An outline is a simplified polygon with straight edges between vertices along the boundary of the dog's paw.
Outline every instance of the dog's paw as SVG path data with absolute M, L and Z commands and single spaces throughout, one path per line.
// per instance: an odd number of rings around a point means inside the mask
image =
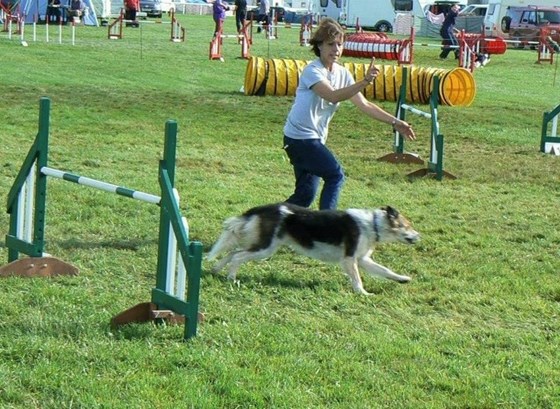
M 234 277 L 235 278 L 230 278 L 228 275 L 227 279 L 232 289 L 233 288 L 235 287 L 240 288 L 241 286 L 240 280 L 239 280 Z
M 363 288 L 354 288 L 354 291 L 359 294 L 361 295 L 370 296 L 374 294 L 368 292 Z
M 396 281 L 402 284 L 404 284 L 409 282 L 413 279 L 411 277 L 405 276 L 400 276 L 400 278 Z

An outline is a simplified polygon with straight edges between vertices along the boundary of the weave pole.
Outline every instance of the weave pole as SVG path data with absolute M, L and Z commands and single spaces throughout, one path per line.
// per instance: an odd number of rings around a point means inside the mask
M 176 121 L 167 121 L 165 127 L 164 155 L 159 164 L 159 181 L 161 197 L 70 173 L 48 167 L 48 147 L 50 99 L 40 98 L 39 131 L 8 194 L 7 210 L 10 215 L 9 231 L 6 237 L 9 264 L 0 268 L 0 276 L 50 276 L 62 274 L 77 275 L 77 268 L 53 257 L 44 257 L 44 241 L 47 187 L 47 176 L 157 205 L 160 209 L 156 286 L 151 291 L 151 302 L 139 304 L 113 318 L 111 323 L 114 328 L 132 322 L 162 321 L 185 324 L 184 338 L 188 339 L 196 335 L 198 319 L 202 315 L 198 313 L 202 254 L 202 243 L 189 240 L 187 220 L 180 213 L 178 192 L 174 189 L 177 125 Z M 18 259 L 20 253 L 27 254 L 28 258 Z

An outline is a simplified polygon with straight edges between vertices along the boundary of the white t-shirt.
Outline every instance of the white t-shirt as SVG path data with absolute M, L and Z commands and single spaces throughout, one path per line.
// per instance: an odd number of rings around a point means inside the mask
M 303 69 L 296 92 L 295 100 L 289 113 L 284 128 L 284 135 L 294 139 L 320 139 L 324 145 L 328 136 L 328 126 L 334 114 L 338 108 L 339 103 L 331 103 L 323 99 L 310 88 L 322 80 L 328 80 L 334 89 L 340 89 L 351 85 L 355 82 L 351 74 L 346 68 L 339 64 L 334 64 L 331 73 L 326 69 L 318 58 L 310 63 Z

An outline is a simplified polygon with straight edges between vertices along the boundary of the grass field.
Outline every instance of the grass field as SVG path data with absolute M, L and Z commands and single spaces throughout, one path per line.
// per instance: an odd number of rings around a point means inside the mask
M 390 127 L 364 118 L 350 103 L 343 103 L 332 124 L 328 143 L 345 167 L 347 181 L 340 199 L 340 208 L 391 205 L 407 215 L 423 238 L 414 248 L 392 243 L 376 249 L 377 261 L 414 279 L 407 286 L 365 277 L 364 284 L 372 297 L 356 296 L 338 266 L 323 264 L 283 251 L 269 261 L 244 265 L 238 275 L 240 285 L 231 285 L 223 275 L 212 275 L 204 261 L 200 307 L 206 317 L 196 338 L 184 344 L 181 326 L 134 325 L 115 332 L 109 327 L 111 316 L 148 299 L 155 282 L 158 207 L 49 178 L 46 236 L 46 251 L 79 267 L 81 274 L 74 278 L 0 280 L 0 408 L 559 408 L 560 221 L 558 217 L 560 158 L 539 153 L 542 114 L 560 104 L 556 64 L 536 64 L 537 51 L 509 50 L 475 72 L 476 97 L 471 107 L 439 107 L 439 120 L 445 140 L 445 169 L 459 178 L 440 182 L 426 178 L 410 182 L 405 175 L 420 166 L 383 164 L 375 159 L 393 150 Z M 164 122 L 171 118 L 179 123 L 177 182 L 183 212 L 189 219 L 191 238 L 202 242 L 207 251 L 219 234 L 223 219 L 256 205 L 283 200 L 292 192 L 292 170 L 282 149 L 282 127 L 293 98 L 284 97 L 249 97 L 242 94 L 246 64 L 234 39 L 225 44 L 225 63 L 207 60 L 213 23 L 210 16 L 179 16 L 188 31 L 186 43 L 170 43 L 168 24 L 145 24 L 141 29 L 125 28 L 124 39 L 108 41 L 106 28 L 79 27 L 74 47 L 66 30 L 63 43 L 44 41 L 43 26 L 27 48 L 0 32 L 1 71 L 0 198 L 5 207 L 6 195 L 37 132 L 39 97 L 51 97 L 50 166 L 158 195 L 157 168 L 162 155 Z M 251 54 L 267 58 L 312 59 L 311 51 L 298 45 L 298 31 L 283 29 L 275 42 L 256 36 Z M 429 155 L 429 122 L 408 116 L 419 137 L 406 148 L 426 159 Z M 438 61 L 437 48 L 417 47 L 413 58 L 419 66 L 454 68 L 455 61 Z M 0 259 L 8 261 L 4 238 L 8 230 L 8 214 L 0 212 Z M 394 112 L 395 102 L 378 101 L 386 109 Z M 227 31 L 234 32 L 234 20 L 226 19 Z

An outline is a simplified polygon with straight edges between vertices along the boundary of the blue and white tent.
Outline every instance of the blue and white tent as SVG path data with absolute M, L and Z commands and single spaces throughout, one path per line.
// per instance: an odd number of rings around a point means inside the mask
M 103 18 L 110 16 L 111 0 L 82 0 L 86 6 L 86 10 L 82 19 L 85 25 L 99 26 L 98 16 Z M 19 11 L 25 18 L 25 23 L 32 23 L 35 21 L 44 21 L 47 13 L 48 0 L 20 0 L 19 5 Z M 62 7 L 70 4 L 70 0 L 61 0 Z

